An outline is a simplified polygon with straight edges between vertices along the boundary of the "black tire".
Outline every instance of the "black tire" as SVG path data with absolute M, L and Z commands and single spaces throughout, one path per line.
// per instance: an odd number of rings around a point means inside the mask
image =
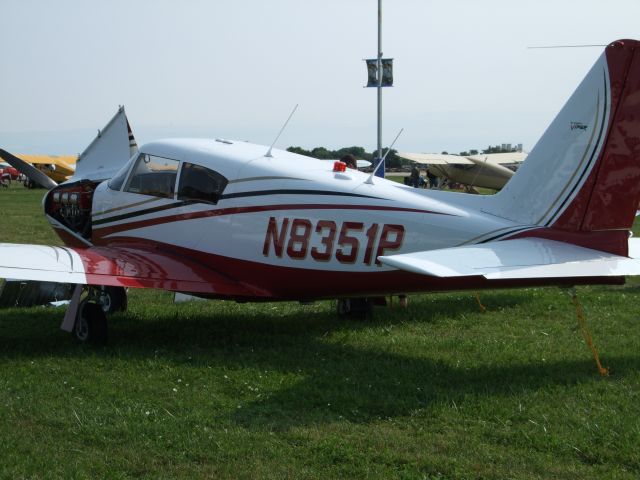
M 373 299 L 369 298 L 348 298 L 344 299 L 338 299 L 337 304 L 337 313 L 339 318 L 343 319 L 347 318 L 357 320 L 368 321 L 373 319 Z
M 373 318 L 373 300 L 370 298 L 356 298 L 351 300 L 351 304 L 352 316 L 357 319 L 363 321 L 371 321 Z
M 128 302 L 126 289 L 122 287 L 105 287 L 100 293 L 100 304 L 104 313 L 108 315 L 120 311 L 126 311 Z
M 346 298 L 346 299 L 337 299 L 336 312 L 340 319 L 346 319 L 350 314 L 351 310 L 350 299 Z
M 107 342 L 108 334 L 107 321 L 106 316 L 99 304 L 83 302 L 80 306 L 73 333 L 77 340 L 82 343 L 90 343 L 94 345 L 103 345 Z

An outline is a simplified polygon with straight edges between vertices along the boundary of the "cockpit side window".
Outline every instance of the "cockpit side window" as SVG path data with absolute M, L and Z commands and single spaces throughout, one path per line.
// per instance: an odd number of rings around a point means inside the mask
M 181 200 L 217 204 L 220 196 L 224 190 L 228 182 L 224 176 L 210 169 L 192 163 L 184 162 L 182 168 L 178 192 L 178 199 Z
M 173 198 L 174 194 L 179 161 L 142 153 L 138 158 L 127 183 L 124 190 L 127 192 L 160 197 Z

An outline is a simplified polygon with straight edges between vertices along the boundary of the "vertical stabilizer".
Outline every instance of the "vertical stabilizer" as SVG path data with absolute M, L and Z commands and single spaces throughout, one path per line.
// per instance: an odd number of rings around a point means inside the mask
M 503 190 L 488 202 L 485 211 L 522 223 L 535 224 L 571 234 L 592 232 L 617 231 L 624 239 L 622 232 L 631 228 L 640 197 L 640 42 L 632 40 L 619 40 L 608 46 L 538 142 L 520 169 Z

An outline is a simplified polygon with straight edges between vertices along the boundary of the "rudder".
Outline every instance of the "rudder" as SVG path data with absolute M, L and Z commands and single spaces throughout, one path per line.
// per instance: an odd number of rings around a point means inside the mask
M 626 230 L 631 228 L 640 197 L 640 42 L 632 40 L 620 40 L 609 45 L 545 132 L 513 179 L 487 204 L 486 211 L 518 222 L 548 227 L 554 232 L 547 232 L 556 238 L 580 236 L 583 246 L 589 246 L 589 238 L 599 238 L 594 248 L 607 244 L 607 250 L 626 255 Z

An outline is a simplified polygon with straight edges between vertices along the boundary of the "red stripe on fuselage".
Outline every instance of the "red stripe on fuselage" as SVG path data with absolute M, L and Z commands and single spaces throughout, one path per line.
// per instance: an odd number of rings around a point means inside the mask
M 384 206 L 366 205 L 344 205 L 322 204 L 287 204 L 283 205 L 275 205 L 240 207 L 234 207 L 194 212 L 172 215 L 102 227 L 94 227 L 93 231 L 94 243 L 101 244 L 100 240 L 106 236 L 114 233 L 167 223 L 218 216 L 237 214 L 263 212 L 270 211 L 293 210 L 359 210 L 392 211 L 427 214 L 444 215 L 451 216 L 451 214 L 427 210 L 408 208 Z
M 161 255 L 165 253 L 175 258 L 182 258 L 187 263 L 200 266 L 211 272 L 213 282 L 221 277 L 231 279 L 254 293 L 215 294 L 211 297 L 256 300 L 285 300 L 316 299 L 361 296 L 377 296 L 391 294 L 477 289 L 509 288 L 554 285 L 561 286 L 591 284 L 624 284 L 624 277 L 607 277 L 551 279 L 488 280 L 481 276 L 444 278 L 421 275 L 399 270 L 362 272 L 318 270 L 271 265 L 240 259 L 232 258 L 137 238 L 118 237 L 109 243 L 115 247 L 134 248 L 139 251 L 146 248 Z M 199 289 L 190 291 L 189 279 L 182 276 L 181 280 L 173 284 L 169 289 L 190 293 L 206 293 Z M 181 276 L 164 268 L 167 275 L 175 278 Z M 142 279 L 138 279 L 139 287 L 144 287 Z M 203 276 L 196 279 L 201 282 Z

